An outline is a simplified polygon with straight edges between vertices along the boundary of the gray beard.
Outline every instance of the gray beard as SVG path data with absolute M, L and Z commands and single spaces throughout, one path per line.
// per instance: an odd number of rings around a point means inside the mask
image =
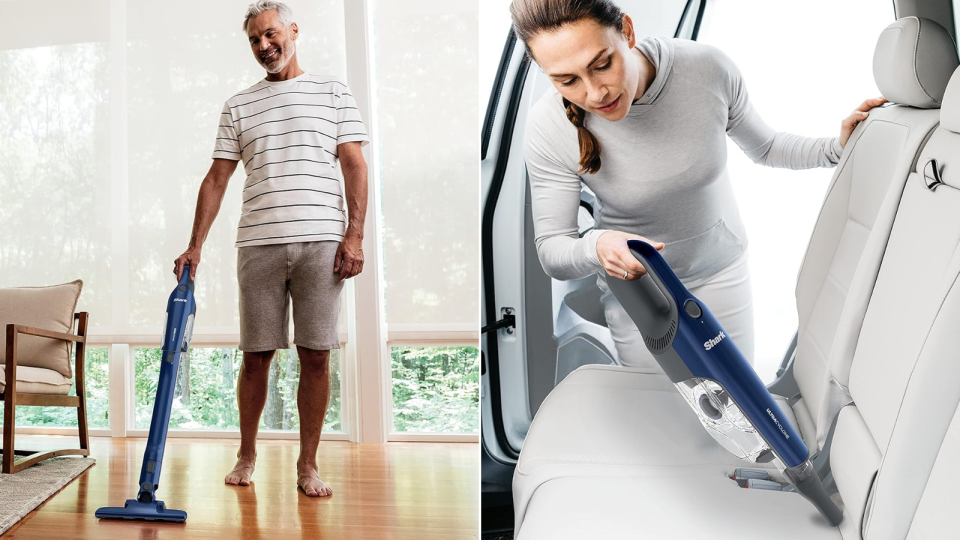
M 282 56 L 276 63 L 273 68 L 261 62 L 261 64 L 268 73 L 273 74 L 277 74 L 288 64 L 290 59 L 295 53 L 295 45 L 293 41 L 291 41 L 289 47 L 284 47 Z

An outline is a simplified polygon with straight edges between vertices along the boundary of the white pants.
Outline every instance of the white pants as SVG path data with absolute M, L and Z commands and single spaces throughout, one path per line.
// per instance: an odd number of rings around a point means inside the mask
M 689 289 L 691 293 L 705 304 L 716 317 L 728 336 L 732 339 L 750 364 L 754 364 L 754 328 L 751 283 L 746 251 L 735 262 L 699 286 Z M 604 305 L 605 317 L 615 343 L 621 365 L 640 368 L 651 373 L 663 373 L 661 369 L 645 345 L 636 325 L 619 303 L 602 280 L 597 281 L 603 293 L 601 299 Z M 617 279 L 607 275 L 605 279 Z

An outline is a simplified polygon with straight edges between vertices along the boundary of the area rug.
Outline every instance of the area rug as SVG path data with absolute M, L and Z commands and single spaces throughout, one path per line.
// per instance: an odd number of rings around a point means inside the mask
M 0 536 L 2 534 L 84 471 L 95 463 L 95 459 L 82 457 L 55 457 L 43 461 L 15 474 L 0 474 Z

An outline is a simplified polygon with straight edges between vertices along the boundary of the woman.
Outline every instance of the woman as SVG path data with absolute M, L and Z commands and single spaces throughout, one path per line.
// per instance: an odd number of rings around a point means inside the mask
M 686 286 L 711 309 L 752 365 L 753 361 L 753 315 L 746 237 L 726 168 L 726 134 L 755 162 L 772 167 L 798 169 L 835 166 L 854 127 L 886 99 L 869 99 L 841 123 L 840 137 L 815 139 L 773 131 L 751 106 L 743 79 L 734 63 L 717 48 L 688 40 L 661 38 L 636 39 L 631 19 L 610 0 L 512 0 L 511 13 L 517 35 L 555 87 L 532 108 L 527 125 L 525 155 L 531 186 L 532 206 L 539 258 L 547 274 L 557 279 L 578 279 L 597 272 L 606 316 L 622 364 L 657 372 L 661 370 L 645 347 L 636 326 L 609 291 L 605 280 L 641 278 L 645 269 L 628 251 L 626 240 L 651 238 Z M 596 194 L 595 227 L 579 238 L 577 220 L 582 180 Z

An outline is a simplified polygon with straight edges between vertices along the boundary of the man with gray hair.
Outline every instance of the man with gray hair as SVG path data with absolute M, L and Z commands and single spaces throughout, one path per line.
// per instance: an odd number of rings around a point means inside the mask
M 362 242 L 367 199 L 367 167 L 360 148 L 369 141 L 349 87 L 335 78 L 305 73 L 299 66 L 296 54 L 298 30 L 290 9 L 280 1 L 260 0 L 249 6 L 242 26 L 255 58 L 266 71 L 266 78 L 226 100 L 220 119 L 211 168 L 201 184 L 189 248 L 175 261 L 174 272 L 179 280 L 184 265 L 190 265 L 191 278 L 195 277 L 201 258 L 201 247 L 218 212 L 228 181 L 242 159 L 246 175 L 242 194 L 243 204 L 236 243 L 240 318 L 240 344 L 243 360 L 237 388 L 241 438 L 237 464 L 224 480 L 231 485 L 249 486 L 255 465 L 257 432 L 268 389 L 269 367 L 276 349 L 289 348 L 288 333 L 289 307 L 292 298 L 295 337 L 301 367 L 297 396 L 300 425 L 300 454 L 297 464 L 297 485 L 309 496 L 330 496 L 333 490 L 318 477 L 316 454 L 330 395 L 329 350 L 340 347 L 337 327 L 342 281 L 360 273 L 363 267 Z M 343 175 L 348 213 L 344 214 L 344 195 L 335 171 L 338 161 Z

